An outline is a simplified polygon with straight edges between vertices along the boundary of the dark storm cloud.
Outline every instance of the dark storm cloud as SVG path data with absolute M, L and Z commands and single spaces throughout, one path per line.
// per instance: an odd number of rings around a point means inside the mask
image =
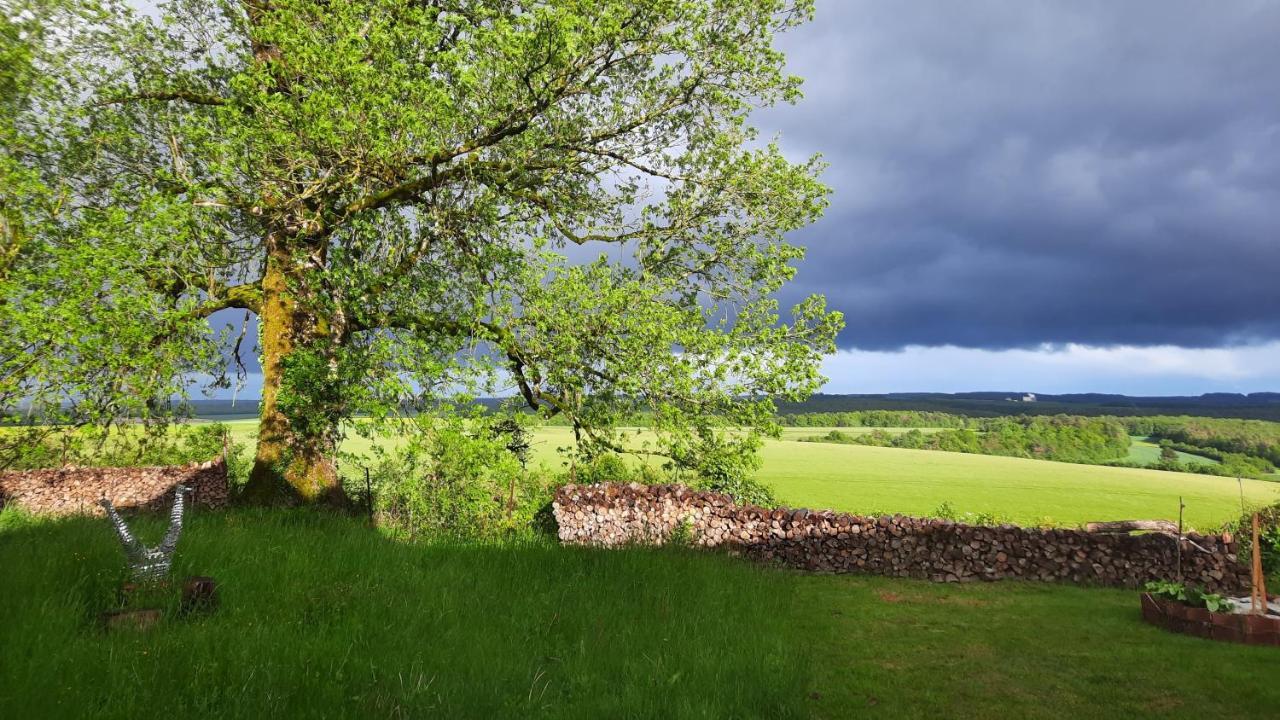
M 781 131 L 784 147 L 797 155 L 821 151 L 831 165 L 826 178 L 835 190 L 825 219 L 793 237 L 810 251 L 784 301 L 818 291 L 847 316 L 841 346 L 884 350 L 914 344 L 998 348 L 1060 343 L 1216 346 L 1280 337 L 1280 2 L 1081 1 L 1039 2 L 912 2 L 835 0 L 819 3 L 818 21 L 781 39 L 792 71 L 806 78 L 804 102 L 759 114 L 757 121 L 765 132 Z

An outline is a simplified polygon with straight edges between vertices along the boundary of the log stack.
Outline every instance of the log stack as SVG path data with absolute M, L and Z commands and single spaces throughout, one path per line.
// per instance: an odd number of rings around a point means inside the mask
M 873 517 L 807 509 L 765 508 L 736 504 L 729 496 L 675 485 L 599 484 L 586 486 L 568 485 L 558 490 L 553 506 L 562 543 L 610 546 L 665 543 L 684 524 L 695 545 L 730 548 L 751 557 L 818 572 L 854 572 L 952 582 L 989 581 L 1009 579 L 1065 582 L 1135 588 L 1149 581 L 1178 577 L 1178 539 L 1164 534 L 1092 533 L 1084 530 L 1028 528 L 1011 525 L 977 526 L 944 520 L 897 515 Z M 1235 544 L 1224 536 L 1191 534 L 1182 543 L 1182 577 L 1210 592 L 1235 593 L 1248 585 L 1248 572 L 1237 559 Z
M 167 510 L 173 501 L 174 488 L 179 482 L 193 489 L 193 494 L 188 500 L 202 506 L 214 508 L 226 506 L 230 496 L 226 462 L 221 458 L 205 462 L 176 466 L 114 468 L 110 467 L 80 467 L 0 472 L 0 506 L 10 502 L 34 514 L 64 515 L 79 513 L 101 515 L 105 512 L 96 502 L 101 498 L 108 498 L 116 508 L 151 510 Z

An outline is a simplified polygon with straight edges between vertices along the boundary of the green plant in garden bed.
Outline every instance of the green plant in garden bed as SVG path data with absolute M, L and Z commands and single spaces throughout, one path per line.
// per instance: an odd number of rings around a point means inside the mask
M 1191 607 L 1207 609 L 1212 612 L 1231 612 L 1234 607 L 1233 601 L 1223 595 L 1214 593 L 1206 593 L 1194 586 L 1178 582 L 1168 581 L 1154 581 L 1146 583 L 1145 588 L 1148 593 L 1161 599 L 1179 602 Z

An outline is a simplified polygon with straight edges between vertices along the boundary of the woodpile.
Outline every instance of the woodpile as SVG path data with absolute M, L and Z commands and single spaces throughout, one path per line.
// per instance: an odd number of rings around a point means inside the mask
M 727 547 L 752 557 L 819 572 L 856 572 L 948 582 L 1013 579 L 1080 583 L 1135 588 L 1148 581 L 1178 578 L 1179 540 L 1164 534 L 1132 535 L 1088 532 L 1083 530 L 1025 528 L 1013 525 L 975 526 L 943 520 L 902 516 L 867 517 L 827 511 L 739 506 L 728 496 L 674 485 L 603 484 L 586 486 L 567 485 L 558 490 L 553 506 L 562 543 L 595 545 L 660 544 L 675 536 L 687 535 L 694 544 L 709 547 Z M 1236 592 L 1248 585 L 1248 571 L 1237 559 L 1235 545 L 1226 537 L 1189 534 L 1181 549 L 1182 578 L 1211 592 Z
M 172 504 L 175 484 L 183 483 L 194 490 L 188 501 L 207 507 L 224 507 L 230 498 L 226 462 L 221 458 L 212 461 L 179 466 L 114 468 L 110 467 L 68 467 L 40 470 L 0 472 L 0 507 L 10 502 L 31 513 L 56 515 L 77 514 L 103 515 L 104 511 L 96 502 L 105 496 L 118 508 L 165 510 Z

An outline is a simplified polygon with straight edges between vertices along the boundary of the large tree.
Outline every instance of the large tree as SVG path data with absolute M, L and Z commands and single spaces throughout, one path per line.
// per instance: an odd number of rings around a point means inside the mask
M 149 16 L 109 2 L 58 9 L 36 2 L 44 52 L 31 54 L 45 86 L 39 100 L 10 111 L 8 122 L 30 139 L 16 165 L 45 182 L 48 201 L 23 206 L 47 251 L 26 258 L 26 280 L 8 284 L 8 318 L 60 362 L 26 376 L 26 392 L 121 410 L 151 407 L 196 377 L 218 377 L 236 333 L 211 333 L 208 317 L 232 308 L 256 315 L 263 383 L 260 432 L 249 494 L 319 501 L 339 488 L 332 458 L 346 418 L 510 386 L 530 408 L 570 419 L 584 448 L 617 447 L 616 421 L 638 410 L 650 410 L 661 442 L 651 450 L 706 473 L 734 473 L 771 420 L 771 398 L 804 396 L 818 387 L 820 357 L 832 349 L 841 318 L 812 297 L 780 319 L 775 296 L 801 254 L 783 235 L 818 218 L 826 202 L 816 158 L 797 163 L 758 139 L 748 120 L 753 109 L 798 98 L 799 79 L 786 75 L 773 36 L 811 17 L 812 0 L 175 0 Z

